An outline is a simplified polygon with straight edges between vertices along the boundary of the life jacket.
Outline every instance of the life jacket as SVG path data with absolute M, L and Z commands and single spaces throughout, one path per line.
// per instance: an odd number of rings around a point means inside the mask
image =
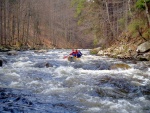
M 79 50 L 77 53 L 77 58 L 79 58 L 83 55 L 82 54 Z
M 76 57 L 77 52 L 76 54 L 76 52 L 72 52 L 72 53 L 69 54 Z

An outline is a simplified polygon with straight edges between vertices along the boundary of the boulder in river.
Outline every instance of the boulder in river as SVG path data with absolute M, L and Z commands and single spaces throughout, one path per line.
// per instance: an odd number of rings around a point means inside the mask
M 97 48 L 91 49 L 90 52 L 92 54 L 96 54 L 103 48 L 99 47 Z
M 149 51 L 150 49 L 150 41 L 146 41 L 148 42 L 145 42 L 138 46 L 136 51 L 139 53 Z
M 43 49 L 42 49 L 40 50 L 36 50 L 33 52 L 38 53 L 46 53 L 48 51 Z
M 53 65 L 49 63 L 47 63 L 44 65 L 48 68 L 49 67 L 53 67 Z
M 105 51 L 101 50 L 96 54 L 102 56 L 104 55 L 104 52 Z
M 136 57 L 137 60 L 142 61 L 150 61 L 150 52 L 146 52 L 146 53 L 139 54 L 138 52 L 138 55 Z
M 110 68 L 111 70 L 116 69 L 125 69 L 123 70 L 127 69 L 130 69 L 131 67 L 129 65 L 121 63 L 120 64 L 118 63 L 119 64 L 114 64 L 110 66 Z
M 0 67 L 2 67 L 3 63 L 3 62 L 0 58 Z
M 17 51 L 13 50 L 12 51 L 8 51 L 7 54 L 8 55 L 17 55 L 18 54 Z
M 150 61 L 150 52 L 148 52 L 142 55 L 146 58 L 146 59 Z
M 47 67 L 45 68 L 52 67 L 53 67 L 53 65 L 47 62 L 39 62 L 41 63 L 37 63 L 33 66 L 35 67 L 42 68 Z

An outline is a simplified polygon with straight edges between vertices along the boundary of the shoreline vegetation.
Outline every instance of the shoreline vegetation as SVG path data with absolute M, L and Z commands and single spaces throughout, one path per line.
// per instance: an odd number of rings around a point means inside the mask
M 90 50 L 90 53 L 93 54 L 101 56 L 107 56 L 112 58 L 123 59 L 133 60 L 140 61 L 150 61 L 150 41 L 145 41 L 138 39 L 137 38 L 135 42 L 135 40 L 131 40 L 130 42 L 124 41 L 124 39 L 123 39 L 119 41 L 115 41 L 115 43 L 111 45 L 111 46 L 107 48 L 103 48 L 101 47 L 95 48 Z
M 150 39 L 149 41 L 145 41 L 139 38 L 134 39 L 136 38 L 130 39 L 130 40 L 126 38 L 122 38 L 122 40 L 120 37 L 120 40 L 113 41 L 115 42 L 110 46 L 106 48 L 101 47 L 93 48 L 95 49 L 90 49 L 90 54 L 92 54 L 100 56 L 107 56 L 112 58 L 121 59 L 133 60 L 140 61 L 150 61 Z M 39 52 L 40 53 L 44 51 L 44 52 L 48 49 L 61 49 L 59 48 L 52 48 L 54 47 L 48 48 L 32 48 L 25 46 L 27 47 L 18 48 L 20 47 L 6 47 L 0 46 L 0 52 L 8 52 L 8 54 L 12 52 L 9 51 L 13 51 L 14 54 L 14 51 L 22 51 L 31 50 L 35 50 L 35 52 Z

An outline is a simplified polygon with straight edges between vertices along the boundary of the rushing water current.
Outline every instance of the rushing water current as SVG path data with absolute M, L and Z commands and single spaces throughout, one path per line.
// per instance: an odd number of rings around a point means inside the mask
M 83 57 L 77 62 L 70 62 L 66 59 L 63 59 L 63 57 L 72 51 L 63 49 L 57 50 L 50 50 L 45 53 L 36 53 L 33 51 L 28 51 L 18 52 L 18 55 L 14 56 L 9 56 L 4 53 L 0 53 L 0 57 L 8 62 L 4 63 L 3 67 L 0 67 L 0 113 L 150 113 L 150 62 L 139 62 L 125 61 L 104 57 L 90 55 L 88 50 L 81 50 Z M 126 70 L 120 69 L 110 69 L 111 64 L 121 63 L 128 64 L 131 68 Z

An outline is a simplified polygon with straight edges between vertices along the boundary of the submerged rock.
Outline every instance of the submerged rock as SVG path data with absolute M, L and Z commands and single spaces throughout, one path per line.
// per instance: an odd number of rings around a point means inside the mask
M 49 67 L 53 67 L 53 65 L 49 63 L 47 63 L 44 65 L 48 68 Z
M 130 69 L 131 67 L 129 65 L 125 64 L 114 64 L 110 66 L 111 71 L 112 70 L 115 69 Z
M 118 77 L 118 78 L 106 76 L 100 79 L 99 84 L 98 82 L 99 87 L 97 87 L 96 92 L 100 97 L 110 97 L 115 99 L 124 98 L 133 99 L 142 95 L 150 95 L 150 89 L 149 85 L 144 86 L 141 84 L 139 84 L 143 82 L 142 81 L 132 80 L 134 79 L 130 80 L 125 78 Z
M 41 68 L 48 67 L 46 68 L 50 67 L 53 67 L 53 65 L 47 62 L 39 62 L 41 63 L 37 63 L 33 66 L 36 67 Z
M 46 53 L 48 51 L 43 49 L 42 49 L 40 50 L 36 50 L 33 52 L 38 53 Z
M 17 51 L 13 50 L 14 51 L 9 51 L 8 50 L 7 55 L 18 55 Z
M 137 64 L 133 67 L 136 69 L 138 69 L 144 71 L 148 71 L 148 69 L 150 66 L 150 61 L 146 61 L 144 62 L 137 62 Z

